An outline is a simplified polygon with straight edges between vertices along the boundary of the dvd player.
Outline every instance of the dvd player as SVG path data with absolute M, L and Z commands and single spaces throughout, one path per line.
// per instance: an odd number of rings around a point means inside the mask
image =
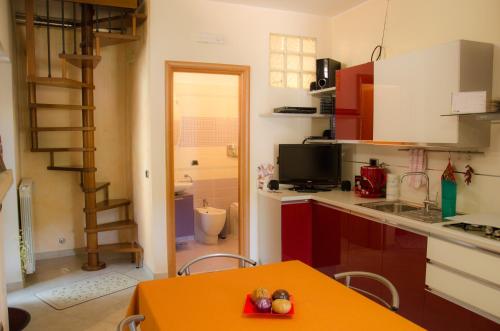
M 274 108 L 274 113 L 283 113 L 302 114 L 313 114 L 317 112 L 317 109 L 314 107 L 277 107 L 279 108 Z

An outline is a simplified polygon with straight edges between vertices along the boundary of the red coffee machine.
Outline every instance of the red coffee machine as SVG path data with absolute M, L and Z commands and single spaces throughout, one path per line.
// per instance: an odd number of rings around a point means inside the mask
M 370 166 L 362 166 L 360 172 L 361 176 L 356 176 L 355 181 L 356 182 L 355 189 L 355 193 L 361 197 L 370 198 L 380 198 L 385 196 L 386 192 L 386 169 L 378 165 L 376 160 L 370 160 Z

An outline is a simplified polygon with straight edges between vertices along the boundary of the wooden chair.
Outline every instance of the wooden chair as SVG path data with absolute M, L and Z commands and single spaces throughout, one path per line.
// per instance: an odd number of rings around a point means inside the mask
M 143 315 L 132 315 L 123 319 L 119 324 L 117 328 L 117 331 L 137 331 L 137 330 L 136 326 L 140 324 L 145 318 Z M 126 326 L 127 327 L 129 328 L 127 330 Z
M 333 277 L 337 280 L 341 280 L 345 279 L 345 285 L 349 288 L 353 289 L 361 293 L 373 298 L 382 303 L 390 309 L 396 312 L 399 308 L 399 295 L 395 286 L 386 278 L 377 274 L 368 272 L 356 271 L 347 272 L 335 274 Z M 356 287 L 351 286 L 350 282 L 352 278 L 360 278 L 371 279 L 376 281 L 387 287 L 391 294 L 392 298 L 391 304 L 374 294 Z
M 240 267 L 245 267 L 247 263 L 252 266 L 257 265 L 257 262 L 253 260 L 239 255 L 226 253 L 216 253 L 214 254 L 210 254 L 198 257 L 186 263 L 181 267 L 177 273 L 180 276 L 186 276 L 190 275 L 190 266 L 193 264 L 206 259 L 222 257 L 226 258 L 230 258 L 239 260 Z

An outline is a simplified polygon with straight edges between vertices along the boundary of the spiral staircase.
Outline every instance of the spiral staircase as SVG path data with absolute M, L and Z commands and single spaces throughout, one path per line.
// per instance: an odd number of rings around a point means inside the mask
M 25 0 L 25 9 L 27 74 L 31 151 L 38 153 L 50 153 L 50 163 L 46 169 L 52 171 L 74 172 L 80 175 L 80 184 L 84 199 L 84 205 L 87 262 L 81 267 L 85 270 L 93 271 L 105 268 L 105 263 L 99 259 L 99 254 L 103 252 L 129 253 L 138 268 L 142 266 L 143 250 L 137 241 L 137 224 L 129 217 L 130 199 L 109 199 L 110 182 L 96 182 L 96 173 L 98 169 L 95 160 L 95 145 L 94 134 L 99 124 L 94 122 L 94 112 L 99 111 L 94 102 L 94 70 L 101 60 L 101 48 L 122 43 L 130 43 L 138 40 L 137 27 L 145 21 L 146 15 L 142 13 L 144 5 L 136 0 Z M 39 86 L 48 86 L 68 90 L 81 90 L 81 103 L 76 104 L 54 103 L 37 103 L 37 91 Z M 38 110 L 48 111 L 53 110 L 76 111 L 81 112 L 81 126 L 38 126 L 39 118 L 45 113 Z M 39 147 L 39 135 L 44 132 L 81 132 L 81 146 L 61 147 Z M 99 244 L 98 234 L 106 231 L 131 231 L 130 241 L 111 244 Z M 36 54 L 35 39 L 35 27 L 47 30 L 47 55 Z M 97 213 L 113 209 L 122 209 L 125 218 L 103 224 L 97 222 Z M 56 156 L 61 153 L 80 153 L 82 162 L 77 165 L 57 165 Z M 57 29 L 62 34 L 59 42 L 62 46 L 57 58 L 51 58 L 51 29 Z M 76 66 L 81 73 L 81 81 L 68 78 L 68 66 Z M 47 76 L 40 77 L 37 73 L 37 66 L 42 59 L 48 70 Z M 51 66 L 54 61 L 60 61 L 61 73 L 59 77 L 54 77 Z M 101 201 L 97 201 L 98 192 L 105 198 Z M 44 8 L 44 13 L 39 14 L 40 8 Z M 68 44 L 68 38 L 73 42 Z

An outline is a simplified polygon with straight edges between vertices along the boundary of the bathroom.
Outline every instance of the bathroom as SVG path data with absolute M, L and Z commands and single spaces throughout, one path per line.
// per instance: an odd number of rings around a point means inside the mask
M 238 254 L 239 245 L 238 190 L 238 142 L 239 120 L 238 115 L 239 85 L 238 76 L 218 74 L 176 72 L 174 76 L 174 149 L 176 260 L 177 269 L 190 260 L 203 255 L 215 253 L 229 253 Z M 236 267 L 234 262 L 223 259 L 202 262 L 193 267 L 192 273 Z

